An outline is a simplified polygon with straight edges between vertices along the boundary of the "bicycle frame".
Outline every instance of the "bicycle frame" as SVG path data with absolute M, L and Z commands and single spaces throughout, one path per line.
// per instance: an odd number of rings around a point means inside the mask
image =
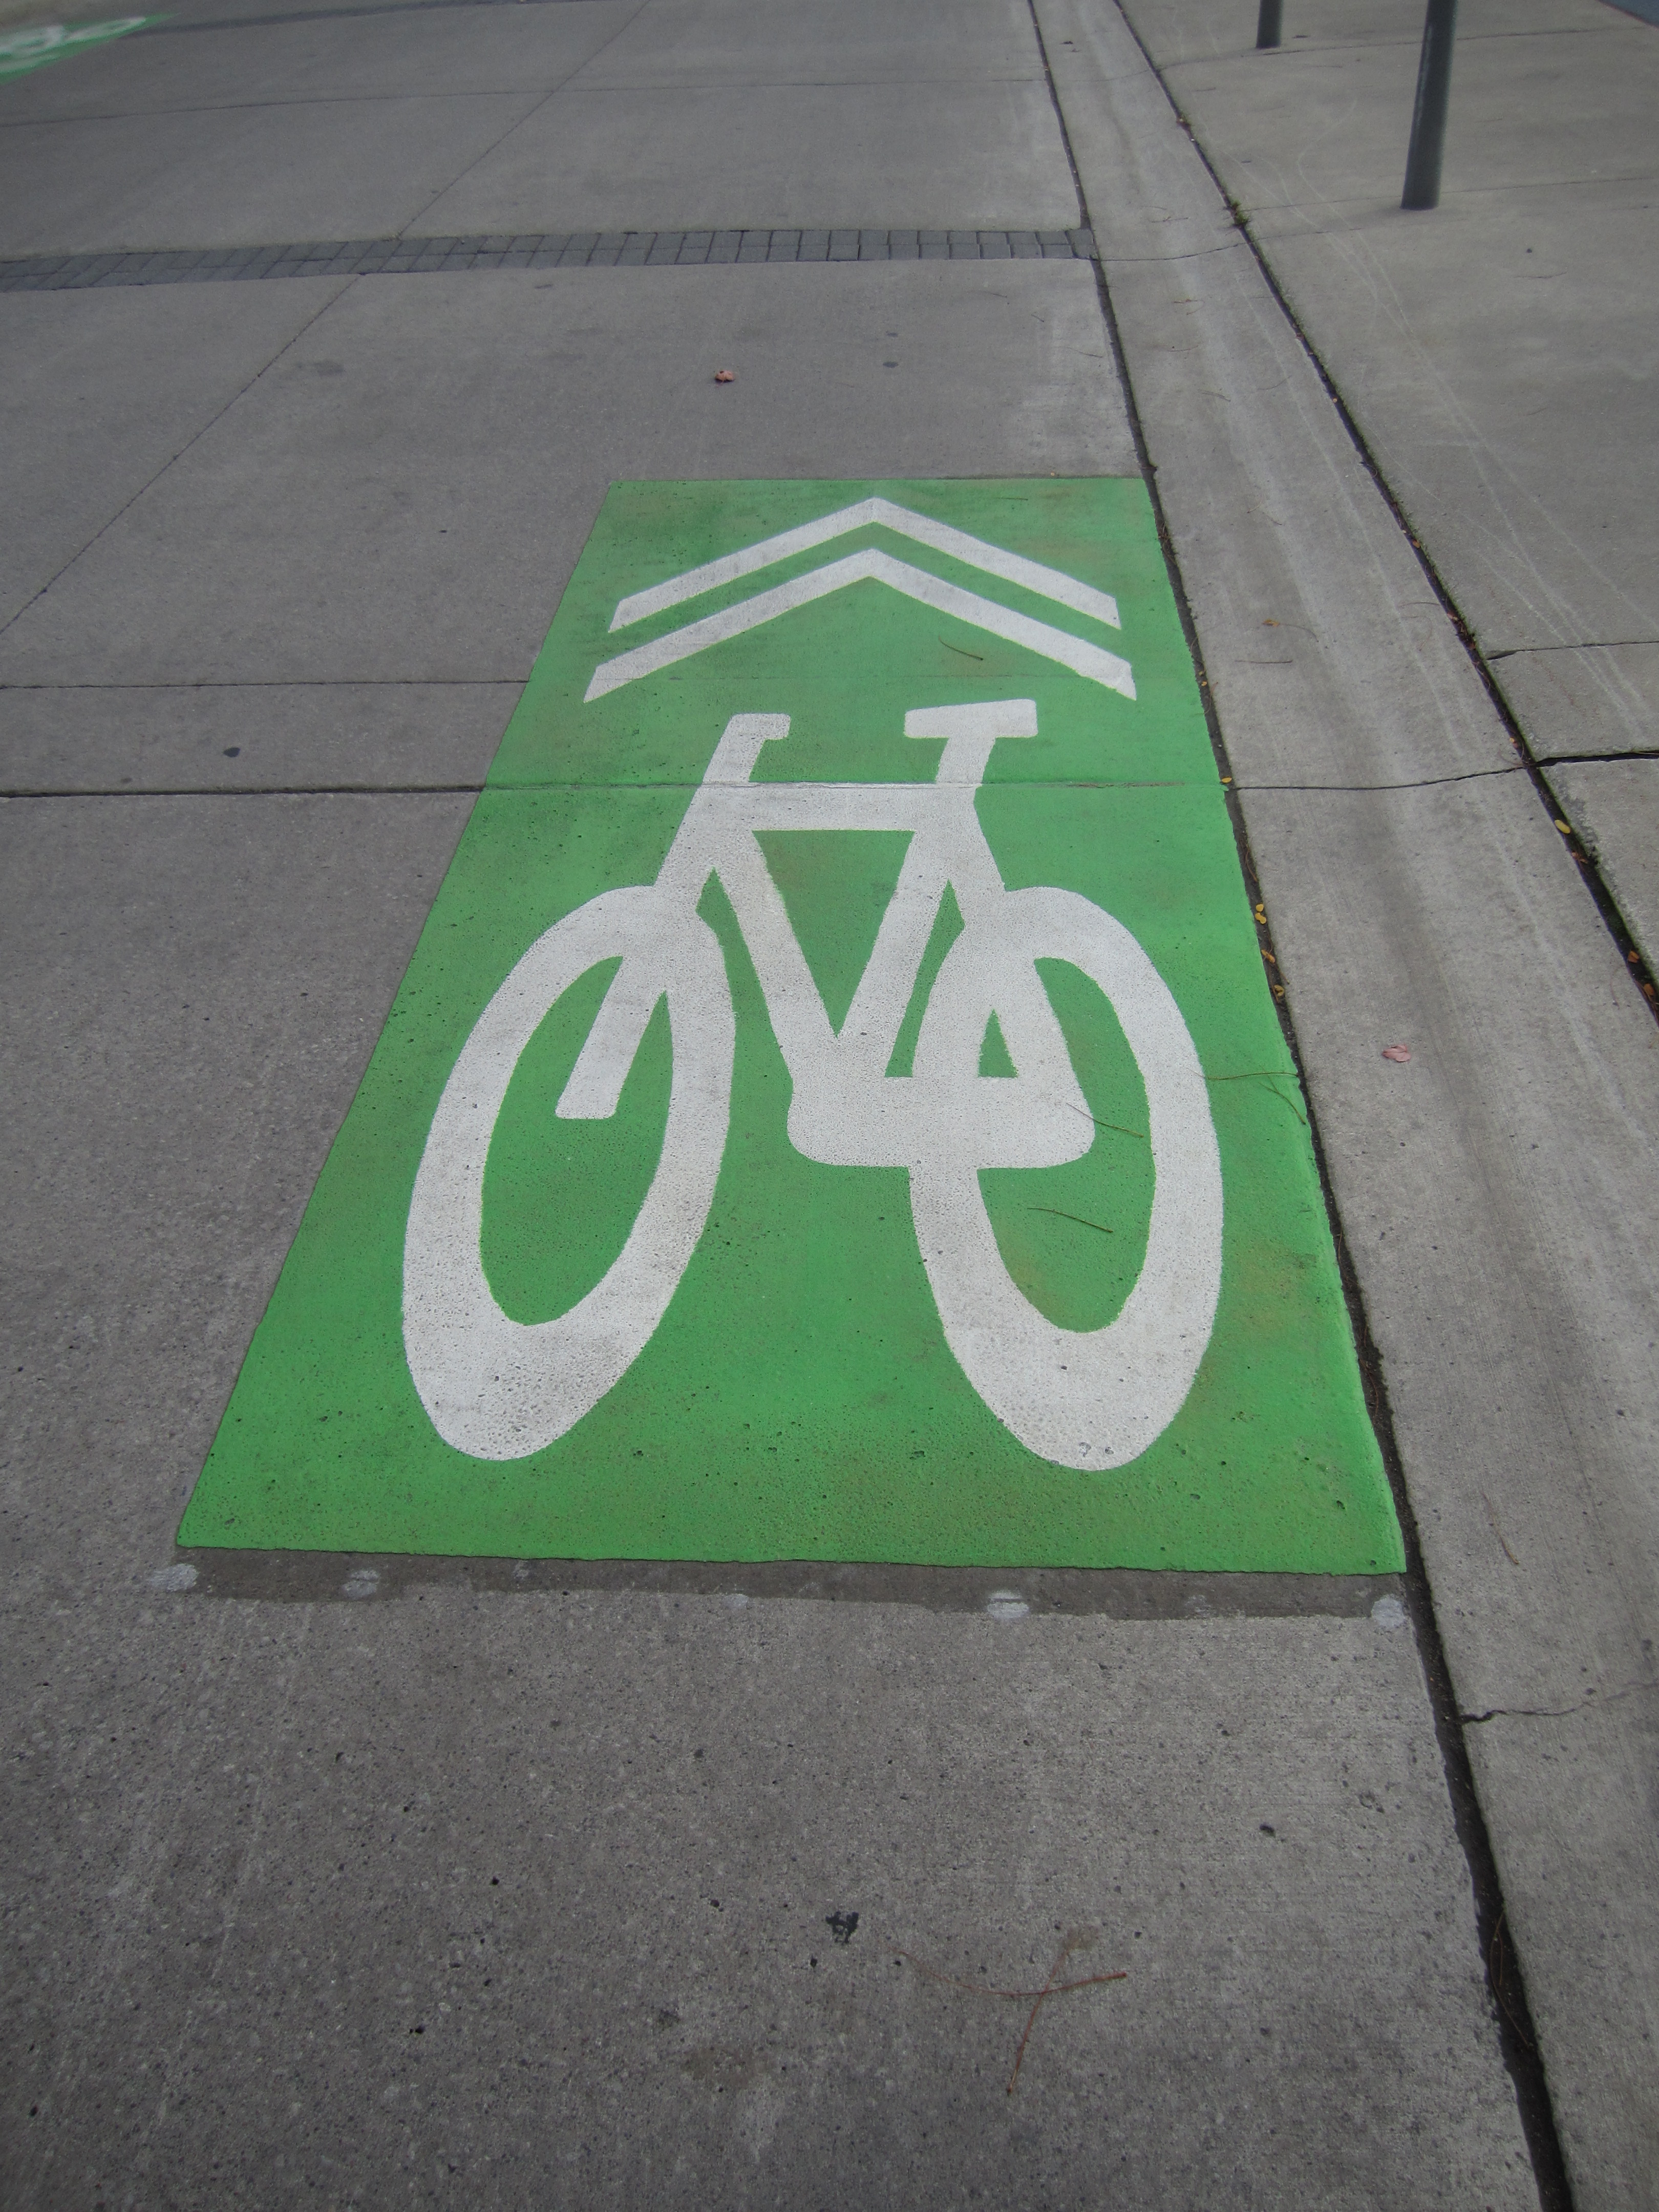
M 678 831 L 655 884 L 667 929 L 694 913 L 711 874 L 724 884 L 756 968 L 777 1041 L 793 1079 L 788 1138 L 802 1155 L 823 1164 L 911 1167 L 946 1156 L 977 1168 L 1054 1166 L 1087 1152 L 1094 1132 L 1059 1025 L 1032 966 L 1001 958 L 999 920 L 1008 896 L 977 817 L 974 800 L 995 741 L 1036 735 L 1034 702 L 1017 701 L 913 713 L 906 717 L 907 737 L 945 740 L 933 783 L 755 784 L 750 778 L 763 746 L 787 738 L 787 715 L 739 715 L 731 720 Z M 908 830 L 912 841 L 864 974 L 840 1030 L 832 1027 L 757 839 L 762 831 Z M 887 1072 L 946 887 L 953 890 L 965 928 L 953 951 L 957 972 L 974 971 L 981 988 L 968 994 L 975 1063 L 993 1012 L 1018 1073 L 1012 1078 L 890 1076 Z M 623 963 L 556 1108 L 562 1118 L 604 1118 L 613 1113 L 658 993 Z

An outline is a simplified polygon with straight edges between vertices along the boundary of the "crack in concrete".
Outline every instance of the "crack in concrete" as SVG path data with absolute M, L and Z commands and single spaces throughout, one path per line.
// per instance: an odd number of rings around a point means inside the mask
M 1204 248 L 1187 250 L 1166 255 L 1100 257 L 1103 267 L 1115 267 L 1148 264 L 1170 265 L 1189 259 L 1234 250 L 1243 244 L 1243 240 L 1236 236 Z
M 1584 641 L 1495 649 L 1485 653 L 1488 661 L 1494 661 L 1520 655 L 1564 651 L 1593 651 L 1618 649 L 1627 647 L 1659 647 L 1659 638 L 1636 638 L 1608 641 Z
M 1407 792 L 1499 776 L 1506 776 L 1525 773 L 1521 763 L 1508 765 L 1400 782 L 1337 786 L 1321 783 L 1267 783 L 1234 784 L 1233 789 L 1242 796 L 1259 793 L 1301 793 L 1360 795 L 1395 792 Z
M 0 624 L 0 637 L 4 635 L 52 591 L 75 566 L 118 525 L 182 458 L 208 436 L 270 371 L 292 350 L 344 293 L 352 279 L 340 278 L 328 297 L 216 408 L 181 443 L 38 589 Z
M 1659 1689 L 1659 1681 L 1634 1681 L 1600 1699 L 1593 1688 L 1579 1702 L 1563 1708 L 1490 1708 L 1484 1711 L 1460 1712 L 1458 1717 L 1465 1725 L 1480 1725 L 1496 1718 L 1524 1717 L 1570 1717 L 1611 1705 L 1638 1692 Z
M 520 116 L 439 189 L 400 227 L 398 236 L 406 237 L 424 215 L 454 189 L 483 161 L 490 157 L 520 128 L 541 112 L 551 100 L 574 82 L 585 70 L 601 59 L 631 27 L 648 3 L 648 0 L 640 0 L 621 25 L 603 42 L 534 101 L 524 115 Z

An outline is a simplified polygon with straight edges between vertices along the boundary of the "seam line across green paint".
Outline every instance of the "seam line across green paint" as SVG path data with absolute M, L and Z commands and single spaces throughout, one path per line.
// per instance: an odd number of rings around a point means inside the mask
M 1401 1569 L 1402 1544 L 1364 1397 L 1301 1097 L 1265 981 L 1223 792 L 1144 486 L 1136 479 L 628 483 L 613 486 L 558 610 L 252 1343 L 179 1533 L 185 1546 L 531 1558 L 826 1561 L 1374 1574 Z

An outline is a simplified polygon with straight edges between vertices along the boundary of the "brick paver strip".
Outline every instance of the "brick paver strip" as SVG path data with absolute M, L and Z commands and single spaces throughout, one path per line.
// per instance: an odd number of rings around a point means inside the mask
M 0 259 L 0 293 L 306 276 L 395 276 L 522 267 L 700 266 L 732 264 L 932 258 L 1096 258 L 1097 246 L 1090 231 L 939 231 L 808 228 L 609 234 L 554 234 L 298 242 L 268 246 L 40 255 Z

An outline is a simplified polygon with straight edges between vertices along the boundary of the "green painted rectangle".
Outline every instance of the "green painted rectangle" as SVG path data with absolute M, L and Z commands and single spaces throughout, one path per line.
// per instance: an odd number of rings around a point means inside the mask
M 1143 486 L 1136 480 L 647 483 L 615 486 L 579 562 L 251 1347 L 179 1535 L 185 1545 L 538 1557 L 829 1560 L 1376 1573 L 1401 1567 L 1401 1540 L 1363 1395 L 1300 1094 L 1274 1012 L 1199 696 Z M 799 544 L 663 593 L 668 580 L 792 531 Z M 833 536 L 806 527 L 851 507 Z

